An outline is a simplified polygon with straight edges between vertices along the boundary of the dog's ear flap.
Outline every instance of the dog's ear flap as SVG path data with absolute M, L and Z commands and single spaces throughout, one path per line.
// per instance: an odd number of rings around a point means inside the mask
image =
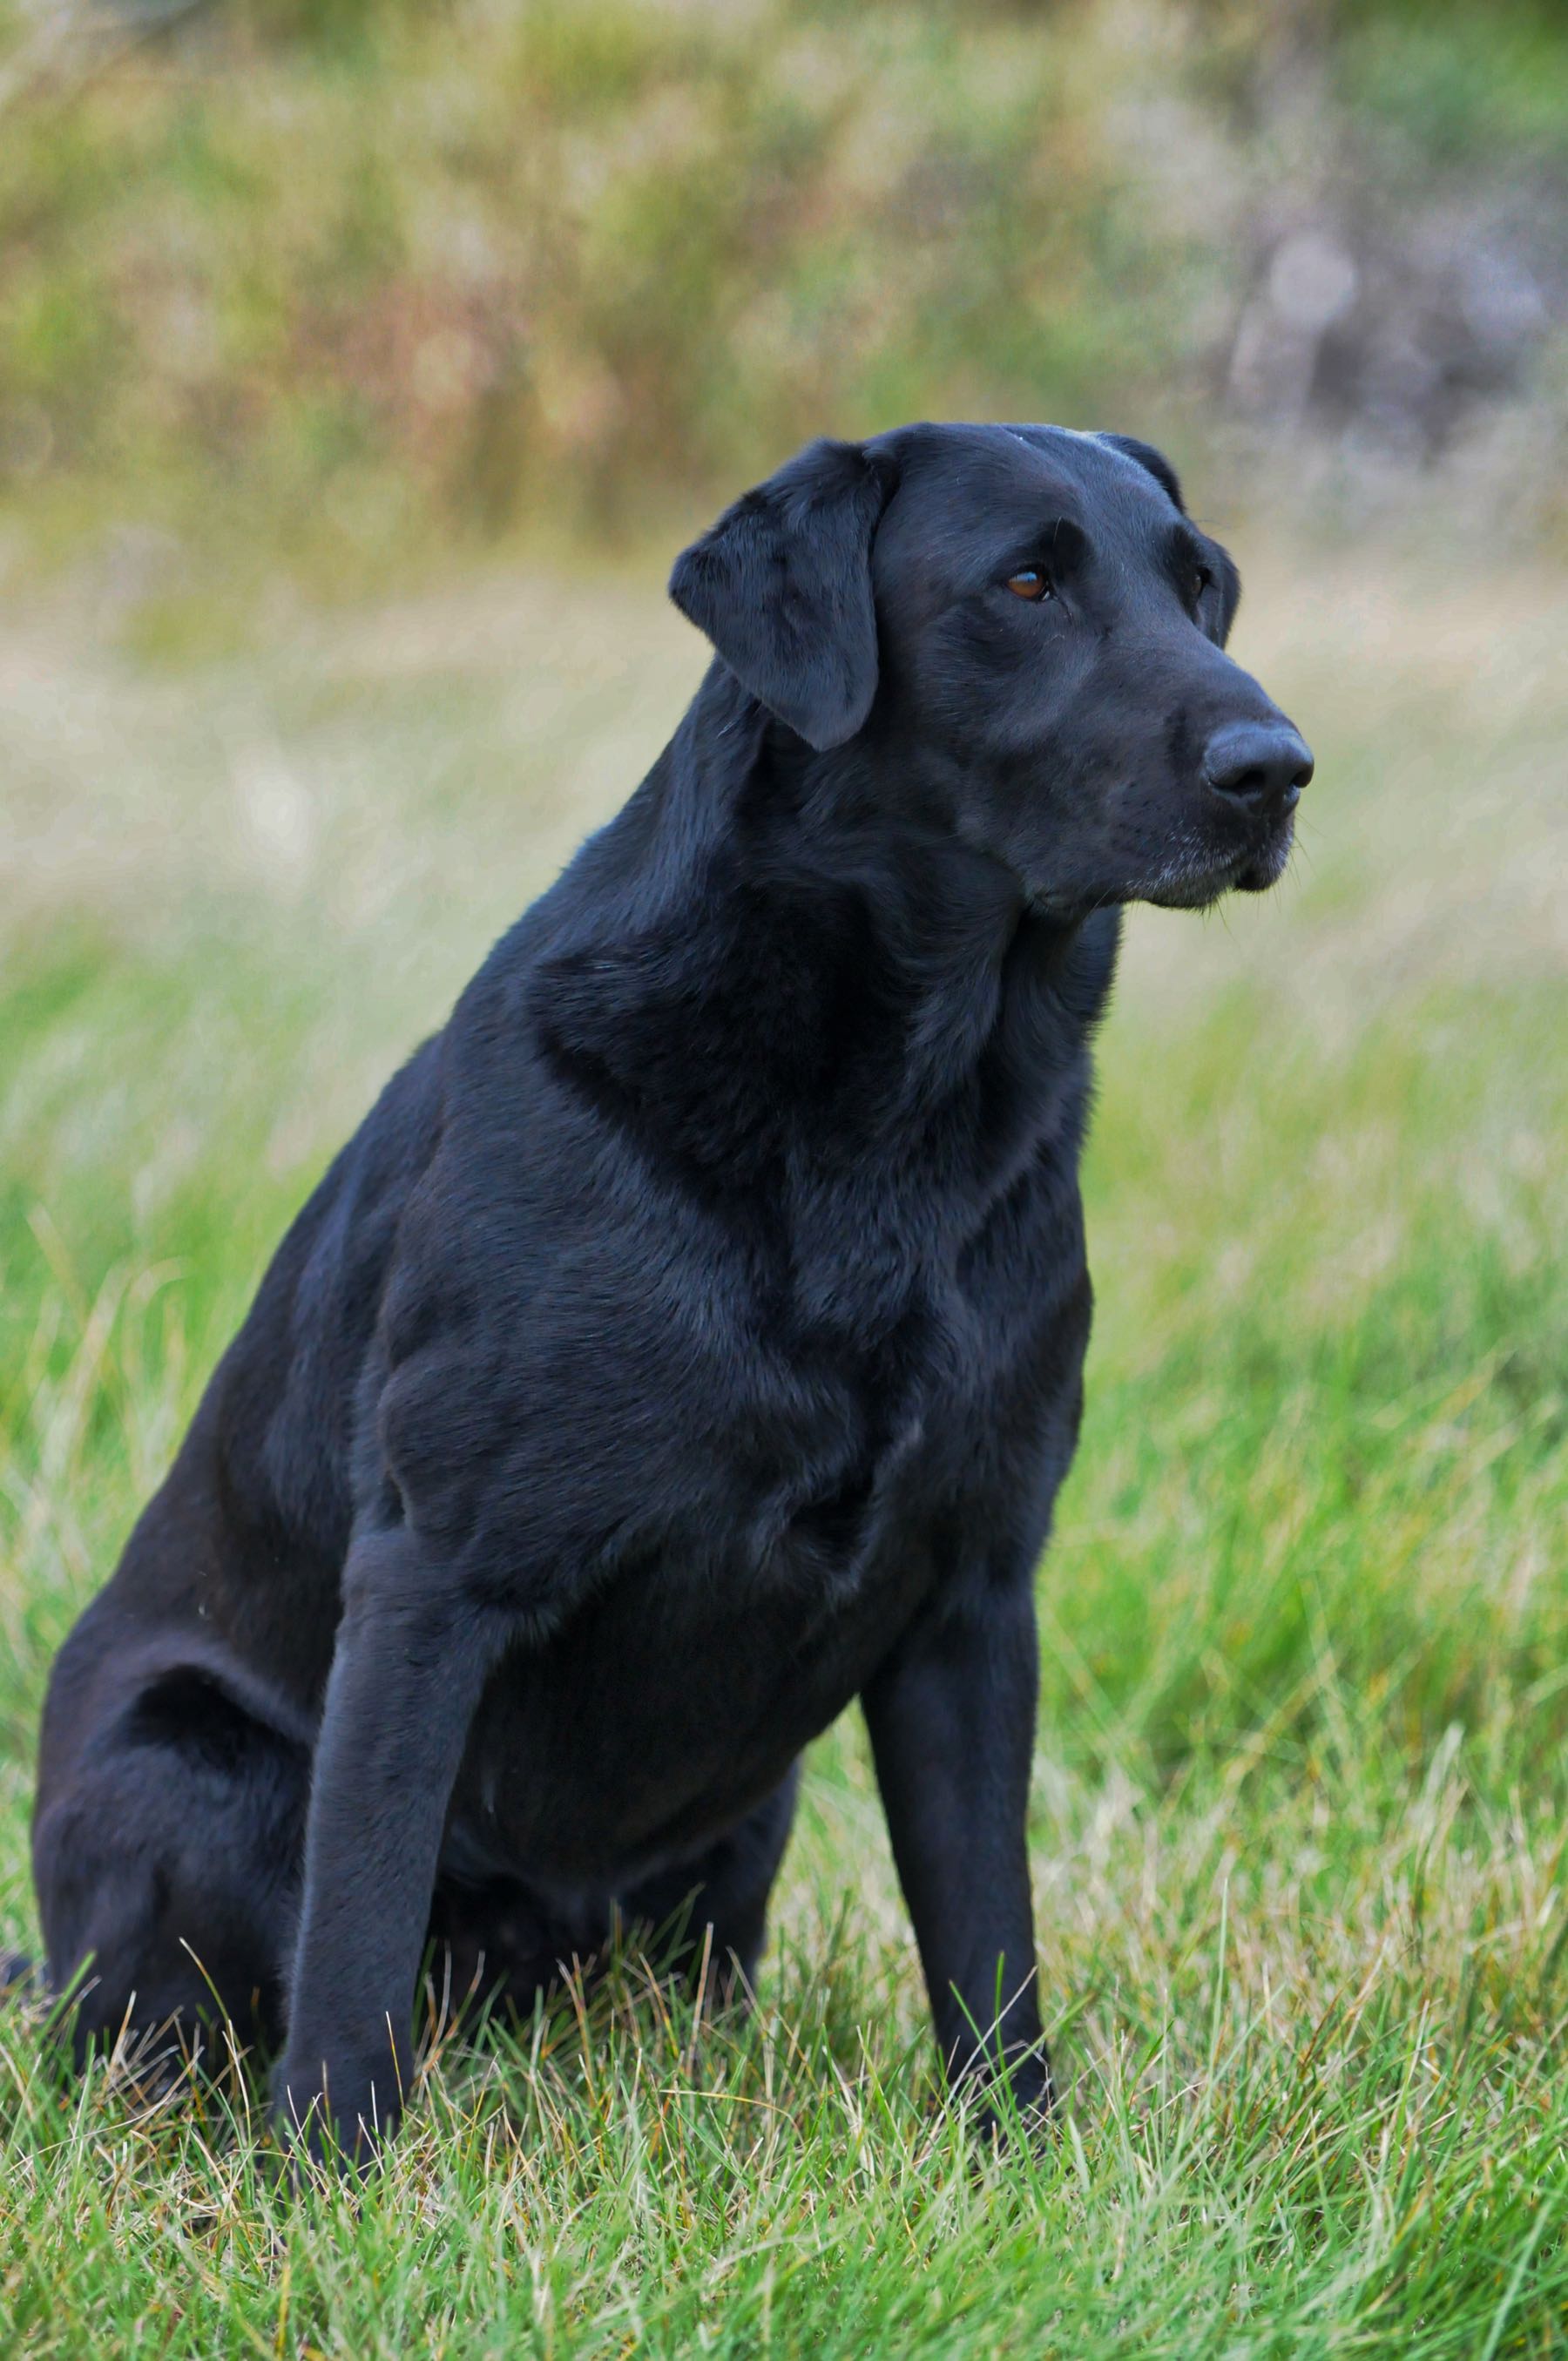
M 818 751 L 843 743 L 861 727 L 871 708 L 878 681 L 877 635 L 870 563 L 872 539 L 895 478 L 890 456 L 824 438 L 810 445 L 767 480 L 741 497 L 676 560 L 668 587 L 673 602 L 709 638 L 720 658 L 759 701 Z
M 1111 433 L 1101 433 L 1095 438 L 1141 467 L 1159 484 L 1180 514 L 1188 515 L 1179 478 L 1169 461 L 1155 447 L 1135 437 Z
M 1136 438 L 1104 432 L 1096 438 L 1143 467 L 1161 487 L 1183 517 L 1188 515 L 1179 478 L 1169 462 L 1157 448 Z M 1229 635 L 1240 602 L 1241 586 L 1239 572 L 1228 553 L 1215 544 L 1220 557 L 1221 612 L 1218 642 L 1223 646 Z
M 1242 585 L 1239 570 L 1229 553 L 1216 544 L 1220 558 L 1220 579 L 1222 600 L 1219 636 L 1219 643 L 1223 648 L 1228 640 L 1240 602 Z

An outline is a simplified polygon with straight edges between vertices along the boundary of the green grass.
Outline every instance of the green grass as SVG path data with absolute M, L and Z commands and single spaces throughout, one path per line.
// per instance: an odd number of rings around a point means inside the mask
M 855 1719 L 815 1748 L 756 2019 L 695 2032 L 629 1960 L 612 1987 L 476 2051 L 432 2031 L 407 2131 L 364 2198 L 281 2189 L 269 2172 L 252 2072 L 155 2104 L 118 2061 L 62 2088 L 32 2005 L 0 2014 L 0 2315 L 28 2355 L 876 2355 L 1497 2356 L 1568 2351 L 1563 1832 L 1568 1728 L 1568 931 L 1563 918 L 1566 581 L 1552 576 L 1428 585 L 1277 557 L 1262 566 L 1237 645 L 1306 725 L 1321 758 L 1295 873 L 1277 895 L 1204 920 L 1139 913 L 1107 1034 L 1089 1186 L 1099 1310 L 1083 1443 L 1040 1580 L 1045 1664 L 1032 1831 L 1042 1969 L 1067 2106 L 1047 2154 L 978 2164 L 937 2096 L 922 1995 Z M 698 648 L 646 587 L 502 578 L 216 668 L 143 676 L 13 625 L 0 639 L 0 1940 L 37 1940 L 25 1861 L 31 1741 L 49 1655 L 161 1466 L 283 1221 L 394 1059 L 439 1015 L 491 935 L 640 772 L 697 674 Z

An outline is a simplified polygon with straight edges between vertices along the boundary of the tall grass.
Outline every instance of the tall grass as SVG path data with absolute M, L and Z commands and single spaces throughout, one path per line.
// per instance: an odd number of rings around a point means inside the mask
M 1562 578 L 1418 579 L 1264 553 L 1238 645 L 1310 730 L 1321 758 L 1290 880 L 1209 920 L 1139 912 L 1103 1049 L 1088 1199 L 1099 1302 L 1085 1436 L 1039 1581 L 1045 1662 L 1031 1830 L 1045 1988 L 1067 2106 L 1046 2154 L 979 2163 L 938 2100 L 922 1996 L 855 1718 L 815 1747 L 755 2019 L 698 2029 L 628 1959 L 608 1989 L 469 2048 L 432 2012 L 408 2131 L 364 2199 L 281 2189 L 269 2171 L 252 2061 L 204 2090 L 149 2098 L 124 2059 L 61 2085 L 33 2002 L 0 2015 L 0 2296 L 13 2351 L 91 2353 L 1045 2355 L 1543 2356 L 1564 2349 L 1563 1812 L 1568 1797 L 1568 1424 L 1564 1005 Z M 338 621 L 267 655 L 147 677 L 43 635 L 0 640 L 0 1941 L 36 1940 L 24 1851 L 33 1730 L 49 1655 L 157 1477 L 282 1223 L 392 1062 L 441 1013 L 489 938 L 648 761 L 698 672 L 699 649 L 647 587 L 498 577 L 475 589 Z

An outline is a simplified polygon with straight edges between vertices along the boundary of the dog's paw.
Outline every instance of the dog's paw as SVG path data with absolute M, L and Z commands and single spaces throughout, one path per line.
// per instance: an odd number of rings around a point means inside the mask
M 349 2069 L 334 2074 L 320 2065 L 304 2069 L 285 2059 L 273 2072 L 270 2114 L 274 2134 L 286 2154 L 296 2180 L 303 2179 L 311 2167 L 335 2171 L 342 2177 L 364 2180 L 374 2167 L 383 2147 L 396 2128 L 401 2110 L 400 2093 L 378 2089 L 375 2075 Z
M 966 2116 L 967 2127 L 982 2152 L 994 2155 L 1045 2150 L 1058 2133 L 1057 2095 L 1048 2067 L 1042 2060 L 1031 2058 L 1018 2060 L 1006 2074 L 975 2078 L 970 2086 Z

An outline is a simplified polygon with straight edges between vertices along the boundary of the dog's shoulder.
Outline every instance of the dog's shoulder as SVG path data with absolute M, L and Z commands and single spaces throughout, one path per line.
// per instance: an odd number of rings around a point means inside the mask
M 441 1123 L 441 1037 L 430 1038 L 389 1082 L 373 1109 L 333 1162 L 288 1230 L 267 1269 L 246 1320 L 219 1365 L 213 1382 L 214 1432 L 228 1496 L 250 1522 L 335 1555 L 344 1545 L 350 1510 L 346 1471 L 357 1377 L 374 1330 L 404 1207 L 437 1148 Z

